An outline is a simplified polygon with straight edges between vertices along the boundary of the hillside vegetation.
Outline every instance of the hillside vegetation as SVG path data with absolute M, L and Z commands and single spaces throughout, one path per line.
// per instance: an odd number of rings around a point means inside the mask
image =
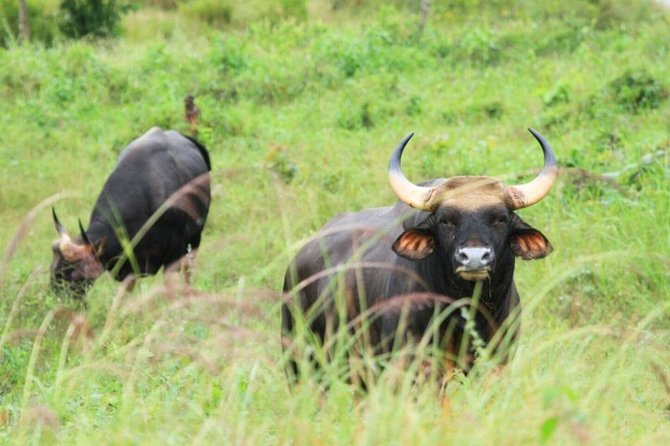
M 670 14 L 654 3 L 617 0 L 520 1 L 434 0 L 424 18 L 419 1 L 297 0 L 236 2 L 152 0 L 135 4 L 122 14 L 116 38 L 67 40 L 48 19 L 58 8 L 46 0 L 43 18 L 52 38 L 24 43 L 10 37 L 0 49 L 0 213 L 2 217 L 0 279 L 0 443 L 7 444 L 538 444 L 669 444 L 670 435 Z M 417 383 L 390 367 L 364 396 L 356 392 L 336 369 L 327 394 L 309 381 L 290 392 L 280 363 L 279 308 L 284 269 L 304 241 L 337 213 L 394 203 L 385 170 L 391 150 L 410 130 L 416 133 L 405 154 L 404 169 L 413 181 L 458 174 L 487 174 L 518 183 L 533 176 L 543 159 L 527 128 L 537 128 L 553 145 L 562 168 L 559 182 L 545 200 L 519 214 L 548 237 L 556 249 L 546 260 L 517 263 L 516 280 L 524 310 L 519 350 L 511 363 L 494 373 L 486 363 L 467 376 L 457 375 L 438 397 L 434 383 Z M 194 275 L 195 294 L 164 286 L 163 277 L 147 278 L 126 295 L 108 275 L 97 281 L 83 304 L 52 294 L 47 285 L 54 231 L 49 208 L 55 204 L 62 222 L 74 233 L 79 217 L 85 225 L 96 197 L 124 145 L 154 126 L 190 132 L 183 115 L 183 97 L 193 93 L 201 112 L 198 137 L 209 149 L 212 161 L 213 200 Z

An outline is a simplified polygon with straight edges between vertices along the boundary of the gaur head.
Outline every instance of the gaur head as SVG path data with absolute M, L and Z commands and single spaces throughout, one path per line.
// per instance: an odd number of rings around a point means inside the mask
M 73 240 L 59 221 L 54 208 L 52 210 L 53 219 L 59 238 L 52 243 L 53 259 L 50 270 L 50 287 L 57 291 L 65 291 L 78 298 L 82 297 L 94 281 L 98 277 L 104 272 L 104 268 L 99 259 L 99 255 L 103 244 L 94 245 L 90 242 L 80 222 L 79 223 L 80 235 Z
M 558 169 L 555 157 L 551 147 L 542 136 L 533 129 L 529 129 L 542 147 L 544 154 L 544 167 L 537 177 L 527 184 L 509 186 L 495 178 L 480 176 L 460 176 L 436 180 L 426 185 L 415 185 L 403 175 L 400 165 L 402 153 L 412 134 L 408 135 L 397 147 L 391 157 L 388 170 L 391 187 L 402 202 L 421 211 L 404 222 L 404 231 L 393 245 L 393 250 L 402 257 L 413 260 L 420 260 L 434 254 L 441 256 L 451 270 L 467 281 L 482 280 L 493 275 L 497 265 L 517 256 L 527 260 L 541 258 L 552 252 L 552 246 L 544 235 L 524 222 L 514 211 L 537 203 L 547 195 L 557 177 Z

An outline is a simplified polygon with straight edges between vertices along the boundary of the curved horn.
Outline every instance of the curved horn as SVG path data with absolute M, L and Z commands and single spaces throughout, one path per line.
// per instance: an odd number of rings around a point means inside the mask
M 425 211 L 431 211 L 433 207 L 431 201 L 436 187 L 428 187 L 418 186 L 414 184 L 406 178 L 401 169 L 401 160 L 402 154 L 409 140 L 413 137 L 414 133 L 412 132 L 405 137 L 395 149 L 390 158 L 388 169 L 388 176 L 391 187 L 400 200 L 410 207 Z
M 91 245 L 91 243 L 83 227 L 82 223 L 80 219 L 78 219 L 78 223 L 81 236 L 86 245 Z
M 52 215 L 55 227 L 55 228 L 59 234 L 59 235 L 64 236 L 62 235 L 67 235 L 67 232 L 63 225 L 60 222 L 57 216 L 55 209 L 55 207 L 52 207 Z
M 544 154 L 544 166 L 542 170 L 535 179 L 525 184 L 520 185 L 508 186 L 508 187 L 514 210 L 531 206 L 544 198 L 548 193 L 552 187 L 558 175 L 558 167 L 555 155 L 550 144 L 543 138 L 543 136 L 533 129 L 529 128 L 530 133 L 534 136 L 541 146 Z

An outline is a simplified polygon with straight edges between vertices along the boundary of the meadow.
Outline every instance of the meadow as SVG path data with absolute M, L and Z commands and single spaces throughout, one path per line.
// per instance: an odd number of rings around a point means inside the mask
M 651 2 L 614 0 L 523 1 L 434 0 L 424 17 L 417 1 L 344 0 L 219 2 L 194 0 L 188 2 L 148 1 L 124 13 L 117 38 L 21 43 L 15 39 L 0 47 L 0 253 L 0 444 L 422 444 L 507 445 L 530 444 L 668 444 L 670 440 L 670 65 L 670 12 Z M 553 144 L 561 167 L 559 182 L 545 200 L 518 213 L 547 236 L 556 250 L 543 261 L 517 262 L 516 280 L 523 307 L 521 340 L 514 359 L 496 374 L 484 363 L 467 376 L 457 374 L 440 397 L 431 383 L 420 384 L 390 368 L 364 396 L 337 375 L 325 394 L 310 380 L 290 391 L 281 364 L 279 310 L 284 269 L 304 241 L 337 213 L 394 203 L 385 170 L 391 150 L 410 131 L 416 132 L 402 165 L 412 181 L 458 174 L 491 175 L 517 182 L 532 177 L 542 158 L 527 128 L 536 128 Z M 183 117 L 183 98 L 190 92 L 200 108 L 199 139 L 208 147 L 212 161 L 213 201 L 193 277 L 194 294 L 165 285 L 162 276 L 144 279 L 128 294 L 107 275 L 98 280 L 83 304 L 51 293 L 48 286 L 51 243 L 56 237 L 49 209 L 55 205 L 64 226 L 75 232 L 80 217 L 85 225 L 95 199 L 124 145 L 154 126 L 190 131 Z

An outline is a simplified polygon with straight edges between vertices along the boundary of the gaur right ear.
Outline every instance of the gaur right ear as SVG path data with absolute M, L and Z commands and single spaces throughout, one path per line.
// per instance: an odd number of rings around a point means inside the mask
M 510 243 L 513 253 L 517 256 L 525 260 L 539 259 L 548 255 L 553 251 L 553 247 L 547 238 L 539 231 L 528 224 L 515 214 L 513 214 L 512 229 L 510 236 Z
M 432 232 L 427 230 L 414 228 L 415 229 L 409 229 L 403 232 L 394 243 L 392 247 L 393 251 L 398 255 L 409 260 L 422 260 L 433 252 L 436 244 L 434 236 Z
M 553 247 L 547 238 L 538 230 L 532 228 L 514 232 L 511 236 L 510 239 L 511 248 L 515 255 L 520 257 L 525 260 L 539 259 L 548 255 L 553 251 Z

